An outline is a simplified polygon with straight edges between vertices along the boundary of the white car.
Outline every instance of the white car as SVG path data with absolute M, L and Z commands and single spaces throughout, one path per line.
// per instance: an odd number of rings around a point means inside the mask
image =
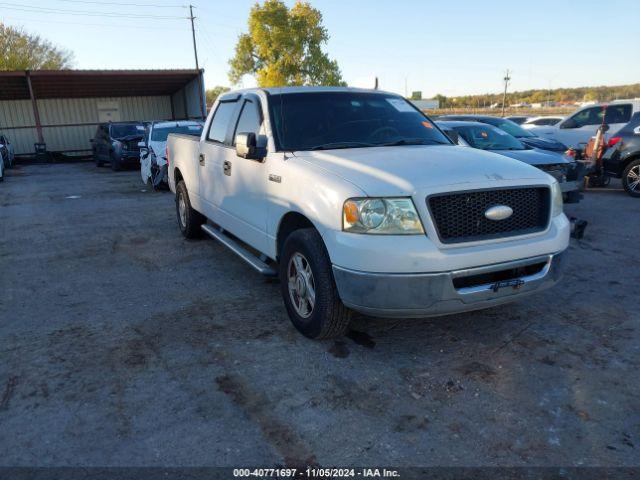
M 563 212 L 562 194 L 556 179 L 534 167 L 500 155 L 454 145 L 432 121 L 405 99 L 393 93 L 335 87 L 291 87 L 242 90 L 221 95 L 211 110 L 201 137 L 170 135 L 168 140 L 169 188 L 175 193 L 178 224 L 184 236 L 191 239 L 203 231 L 223 243 L 264 275 L 279 276 L 284 303 L 293 325 L 309 338 L 327 338 L 342 335 L 348 327 L 352 311 L 384 317 L 424 317 L 481 309 L 512 301 L 555 284 L 562 274 L 563 253 L 569 244 L 570 224 Z
M 520 125 L 522 128 L 530 130 L 535 133 L 538 129 L 538 127 L 551 126 L 555 125 L 562 121 L 566 117 L 562 116 L 553 116 L 543 116 L 533 117 L 528 119 Z
M 140 151 L 141 179 L 145 185 L 150 181 L 152 186 L 156 188 L 160 186 L 161 182 L 166 182 L 167 161 L 166 160 L 166 148 L 167 138 L 170 133 L 182 133 L 199 137 L 202 130 L 202 122 L 196 121 L 161 121 L 157 122 L 153 122 L 147 126 L 144 140 L 139 143 Z
M 4 134 L 0 134 L 0 149 L 4 147 L 6 154 L 4 158 L 5 163 L 4 168 L 12 168 L 15 158 L 15 152 L 14 148 L 12 144 Z
M 534 132 L 541 137 L 550 137 L 572 148 L 584 148 L 591 137 L 595 136 L 597 130 L 603 123 L 610 125 L 607 134 L 611 137 L 628 123 L 634 113 L 640 110 L 640 99 L 632 100 L 617 100 L 607 103 L 592 104 L 581 108 L 560 122 L 555 125 L 537 127 Z

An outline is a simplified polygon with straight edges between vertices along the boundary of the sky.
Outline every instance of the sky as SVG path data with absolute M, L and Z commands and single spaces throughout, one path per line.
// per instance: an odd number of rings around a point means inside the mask
M 337 62 L 347 83 L 356 86 L 372 86 L 374 77 L 378 76 L 380 88 L 402 94 L 421 91 L 426 99 L 438 93 L 448 96 L 501 92 L 505 69 L 511 72 L 510 91 L 567 87 L 628 84 L 640 82 L 640 0 L 529 0 L 525 1 L 479 0 L 310 0 L 311 4 L 321 11 L 330 39 L 324 49 Z M 0 2 L 0 21 L 37 34 L 74 53 L 74 69 L 157 69 L 190 68 L 195 67 L 188 10 L 180 0 L 10 0 Z M 255 0 L 193 0 L 200 65 L 205 71 L 205 87 L 228 86 L 228 61 L 233 55 L 238 34 L 247 31 L 247 17 Z M 246 76 L 241 86 L 255 86 L 255 80 Z

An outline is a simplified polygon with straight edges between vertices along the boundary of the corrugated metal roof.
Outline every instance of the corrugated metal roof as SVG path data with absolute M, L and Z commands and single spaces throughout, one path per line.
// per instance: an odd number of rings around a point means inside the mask
M 28 72 L 22 71 L 0 72 L 0 100 L 21 100 L 30 98 L 26 74 L 30 74 L 34 95 L 37 99 L 60 98 L 120 97 L 129 96 L 148 96 L 169 95 L 178 91 L 198 76 L 198 70 L 61 70 L 55 71 L 42 70 Z

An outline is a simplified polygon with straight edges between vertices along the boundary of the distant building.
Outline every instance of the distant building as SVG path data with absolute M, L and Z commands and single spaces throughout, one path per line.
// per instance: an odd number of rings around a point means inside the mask
M 547 101 L 543 102 L 532 103 L 530 107 L 536 109 L 543 108 L 553 107 L 557 106 L 557 102 L 551 101 Z
M 415 106 L 421 110 L 438 109 L 439 107 L 439 101 L 435 99 L 422 99 L 418 100 L 410 100 Z

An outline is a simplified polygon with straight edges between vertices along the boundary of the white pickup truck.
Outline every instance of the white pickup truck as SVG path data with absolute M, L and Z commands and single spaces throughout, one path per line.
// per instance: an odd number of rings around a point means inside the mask
M 183 135 L 168 136 L 169 184 L 175 195 L 179 228 L 188 239 L 204 232 L 222 242 L 261 273 L 279 276 L 285 306 L 295 327 L 309 338 L 327 338 L 342 335 L 348 327 L 352 311 L 384 317 L 427 317 L 485 308 L 515 300 L 552 285 L 561 277 L 563 253 L 569 244 L 570 225 L 563 211 L 561 192 L 555 179 L 534 167 L 496 154 L 455 146 L 430 120 L 406 100 L 396 94 L 347 88 L 292 87 L 242 90 L 223 94 L 212 107 L 200 139 Z

